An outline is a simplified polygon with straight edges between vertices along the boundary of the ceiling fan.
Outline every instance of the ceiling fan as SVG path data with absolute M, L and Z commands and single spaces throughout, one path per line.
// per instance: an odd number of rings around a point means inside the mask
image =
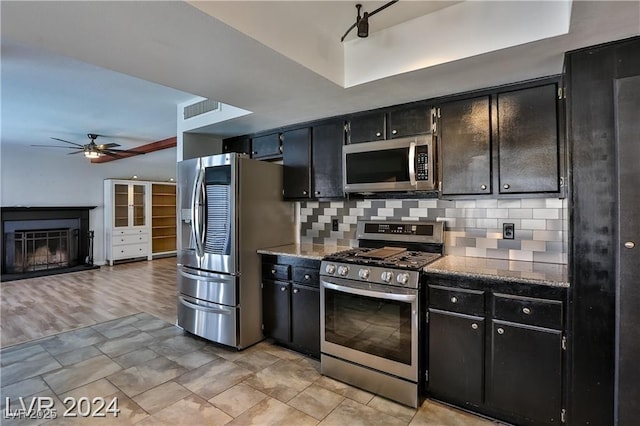
M 86 158 L 93 159 L 98 158 L 104 155 L 108 155 L 114 157 L 118 157 L 123 153 L 136 155 L 145 154 L 144 152 L 132 150 L 113 149 L 120 146 L 118 143 L 96 144 L 95 140 L 102 135 L 90 133 L 87 135 L 90 141 L 89 143 L 84 145 L 53 137 L 51 139 L 70 144 L 75 146 L 45 145 L 32 145 L 32 146 L 52 148 L 58 148 L 71 149 L 76 151 L 68 153 L 69 155 L 76 154 L 83 152 Z
M 385 9 L 393 4 L 398 2 L 400 0 L 395 0 L 387 3 L 370 13 L 365 11 L 361 17 L 360 10 L 362 6 L 361 4 L 356 4 L 357 14 L 355 23 L 351 25 L 342 37 L 340 42 L 343 42 L 346 37 L 352 29 L 357 27 L 357 33 L 358 37 L 363 38 L 368 37 L 369 25 L 368 18 Z

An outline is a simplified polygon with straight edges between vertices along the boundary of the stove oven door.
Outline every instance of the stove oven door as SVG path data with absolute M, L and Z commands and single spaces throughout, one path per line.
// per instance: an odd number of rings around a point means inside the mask
M 418 382 L 418 337 L 419 303 L 418 290 L 364 283 L 332 277 L 321 277 L 321 352 L 326 354 L 414 382 Z

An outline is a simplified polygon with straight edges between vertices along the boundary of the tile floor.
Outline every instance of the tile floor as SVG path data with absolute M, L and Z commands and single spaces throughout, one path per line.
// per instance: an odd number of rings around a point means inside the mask
M 0 421 L 3 425 L 29 424 L 172 425 L 434 425 L 450 426 L 491 425 L 495 423 L 428 400 L 417 411 L 321 375 L 319 362 L 267 342 L 262 342 L 241 352 L 227 349 L 185 333 L 179 328 L 147 313 L 141 313 L 5 348 L 0 351 L 2 410 Z M 57 419 L 28 419 L 6 418 L 18 412 L 21 398 L 26 405 L 34 401 L 53 401 Z M 78 402 L 78 406 L 70 413 L 81 414 L 90 408 L 107 417 L 63 417 L 65 399 Z M 117 398 L 118 417 L 100 407 L 94 398 L 101 398 L 108 403 Z

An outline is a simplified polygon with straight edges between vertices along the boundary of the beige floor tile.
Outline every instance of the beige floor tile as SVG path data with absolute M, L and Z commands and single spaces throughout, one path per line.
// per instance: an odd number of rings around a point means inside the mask
M 320 424 L 322 426 L 342 426 L 346 425 L 353 426 L 406 426 L 407 423 L 401 420 L 384 413 L 373 408 L 359 403 L 349 399 L 345 399 L 342 403 L 327 416 Z
M 54 372 L 44 375 L 43 378 L 52 389 L 58 394 L 60 394 L 95 381 L 120 371 L 121 367 L 105 355 L 100 355 Z
M 495 424 L 494 422 L 436 402 L 429 400 L 425 400 L 410 423 L 411 426 L 491 426 Z
M 121 391 L 106 379 L 100 379 L 93 382 L 64 393 L 60 395 L 61 399 L 69 397 L 73 398 L 76 400 L 83 397 L 91 398 L 100 397 L 108 397 Z
M 154 387 L 160 384 L 173 379 L 188 371 L 176 363 L 164 357 L 160 356 L 148 362 L 134 366 L 108 377 L 108 380 L 130 397 L 133 397 Z
M 157 353 L 147 348 L 143 348 L 129 352 L 128 352 L 123 355 L 113 358 L 114 361 L 120 365 L 125 369 L 129 368 L 136 365 L 147 362 L 159 356 Z
M 241 382 L 252 375 L 252 372 L 233 363 L 220 358 L 215 360 L 189 372 L 176 379 L 177 382 L 198 395 L 207 400 Z
M 288 402 L 289 405 L 319 420 L 323 419 L 345 399 L 344 397 L 317 385 L 313 384 Z
M 219 426 L 227 424 L 232 418 L 203 399 L 195 395 L 190 395 L 154 414 L 150 417 L 136 424 L 142 426 L 160 426 L 164 425 L 171 426 L 183 426 L 212 425 Z
M 323 376 L 314 382 L 318 385 L 334 392 L 345 397 L 364 404 L 368 404 L 372 399 L 374 395 L 370 393 L 326 376 Z
M 382 412 L 390 415 L 406 422 L 410 422 L 418 410 L 387 399 L 379 396 L 375 396 L 367 405 L 378 410 Z
M 169 381 L 147 391 L 134 397 L 133 400 L 146 411 L 152 414 L 163 409 L 172 404 L 192 394 L 190 391 L 177 383 L 173 381 Z
M 319 377 L 318 373 L 312 368 L 305 364 L 282 360 L 260 371 L 246 380 L 247 384 L 283 402 L 287 402 L 310 385 Z
M 166 357 L 174 361 L 178 364 L 190 370 L 199 367 L 212 361 L 219 358 L 218 356 L 212 353 L 206 351 L 200 350 L 199 350 L 176 356 L 174 355 L 167 355 Z
M 264 341 L 259 343 L 254 346 L 255 348 L 269 353 L 281 359 L 293 361 L 302 360 L 304 356 L 296 352 L 268 342 Z
M 277 357 L 264 351 L 252 351 L 244 356 L 237 359 L 233 362 L 236 364 L 255 372 L 259 371 L 281 360 Z
M 278 425 L 293 425 L 297 426 L 316 425 L 319 421 L 273 398 L 266 398 L 259 403 L 236 418 L 229 425 L 255 426 Z
M 243 383 L 241 383 L 217 395 L 209 400 L 209 402 L 233 417 L 237 417 L 244 412 L 263 400 L 269 396 Z
M 100 410 L 98 405 L 83 406 L 83 408 L 90 407 L 94 410 L 88 415 L 82 415 L 82 410 L 78 407 L 68 412 L 66 416 L 63 414 L 63 410 L 58 410 L 58 415 L 57 419 L 46 423 L 48 426 L 87 425 L 113 426 L 134 425 L 150 416 L 145 411 L 132 400 L 121 392 L 105 398 L 106 406 Z M 108 411 L 108 408 L 116 408 L 118 411 L 116 415 L 113 411 Z M 73 413 L 76 417 L 70 417 Z
M 2 366 L 1 377 L 3 386 L 18 382 L 41 374 L 54 371 L 60 369 L 62 366 L 55 358 L 43 349 L 40 345 L 6 354 L 9 359 L 4 361 L 8 364 Z

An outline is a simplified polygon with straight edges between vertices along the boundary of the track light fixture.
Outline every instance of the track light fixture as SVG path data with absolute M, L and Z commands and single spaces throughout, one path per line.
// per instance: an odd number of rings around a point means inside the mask
M 352 24 L 342 37 L 340 42 L 343 42 L 346 37 L 353 28 L 357 28 L 357 33 L 358 37 L 363 38 L 368 37 L 369 28 L 369 24 L 368 19 L 375 14 L 385 9 L 391 5 L 397 2 L 399 0 L 395 0 L 389 2 L 370 13 L 365 11 L 362 16 L 360 12 L 362 5 L 360 4 L 356 4 L 357 14 L 356 20 L 354 24 Z

